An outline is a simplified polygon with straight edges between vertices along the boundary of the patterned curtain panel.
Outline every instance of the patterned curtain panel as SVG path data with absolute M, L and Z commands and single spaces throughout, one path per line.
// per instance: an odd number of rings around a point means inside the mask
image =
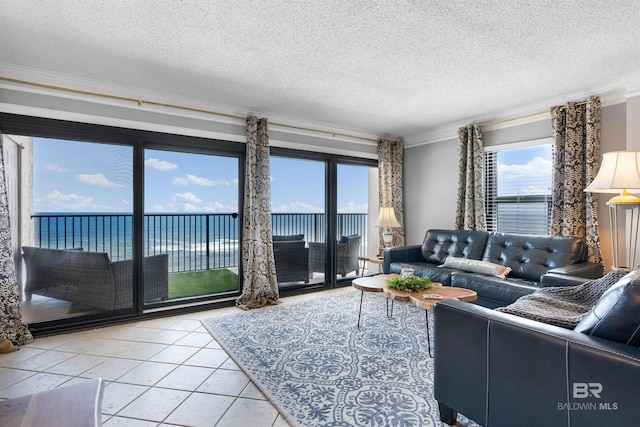
M 13 351 L 13 346 L 7 344 L 7 340 L 16 345 L 23 345 L 33 340 L 32 336 L 26 324 L 22 322 L 20 310 L 20 299 L 15 270 L 15 265 L 11 245 L 11 235 L 3 158 L 0 145 L 0 344 L 4 350 L 5 346 Z
M 554 155 L 553 200 L 551 222 L 551 234 L 585 238 L 589 251 L 589 262 L 602 262 L 598 233 L 597 194 L 583 191 L 586 186 L 593 180 L 599 169 L 601 160 L 600 154 L 601 107 L 599 97 L 592 96 L 585 102 L 569 103 L 565 106 L 556 106 L 551 108 L 553 135 L 555 148 Z
M 483 144 L 479 124 L 474 124 L 458 129 L 459 143 L 458 153 L 459 161 L 458 192 L 455 228 L 459 230 L 486 230 L 486 220 L 483 181 Z
M 270 155 L 267 123 L 267 119 L 258 119 L 254 116 L 248 116 L 247 121 L 247 134 L 243 221 L 243 245 L 242 249 L 243 265 L 243 293 L 235 302 L 242 308 L 252 308 L 275 302 L 279 297 L 279 293 L 276 274 L 272 240 L 270 182 Z
M 405 245 L 404 223 L 403 182 L 403 165 L 404 145 L 402 139 L 394 139 L 380 138 L 378 142 L 379 196 L 379 201 L 380 207 L 393 207 L 397 220 L 402 227 L 391 229 L 393 236 L 390 246 L 397 247 Z M 379 244 L 382 248 L 384 244 L 382 238 L 382 229 L 379 230 Z

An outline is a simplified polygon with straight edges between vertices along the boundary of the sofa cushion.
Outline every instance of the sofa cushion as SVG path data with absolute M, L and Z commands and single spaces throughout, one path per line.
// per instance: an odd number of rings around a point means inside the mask
M 495 302 L 495 306 L 507 305 L 512 303 L 522 296 L 530 294 L 538 289 L 535 282 L 521 279 L 503 278 L 492 276 L 487 276 L 482 274 L 461 272 L 459 270 L 451 276 L 451 286 L 464 288 L 473 290 L 478 294 L 477 298 Z
M 427 262 L 438 264 L 442 264 L 448 256 L 459 257 L 473 259 L 481 259 L 487 241 L 488 233 L 483 231 L 455 230 L 439 230 L 435 229 L 427 231 L 421 250 L 423 256 Z
M 452 257 L 447 257 L 444 263 L 439 267 L 447 267 L 460 270 L 494 276 L 501 278 L 505 278 L 511 270 L 511 267 L 506 267 L 501 265 L 483 261 L 471 259 Z
M 488 238 L 485 251 L 481 260 L 510 267 L 512 269 L 511 276 L 533 281 L 539 282 L 542 275 L 551 269 L 582 262 L 586 252 L 584 241 L 580 238 L 565 236 L 540 236 L 505 233 L 492 233 Z
M 604 293 L 593 308 L 586 314 L 574 329 L 576 331 L 638 347 L 640 343 L 640 270 L 634 270 L 626 275 Z

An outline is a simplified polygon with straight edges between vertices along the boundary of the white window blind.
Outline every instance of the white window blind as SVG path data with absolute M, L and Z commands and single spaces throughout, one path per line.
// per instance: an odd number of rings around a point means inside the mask
M 539 145 L 504 149 L 486 148 L 484 162 L 485 201 L 487 218 L 487 229 L 491 231 L 545 235 L 549 233 L 550 226 L 552 191 L 552 163 L 553 151 L 551 143 L 547 142 Z

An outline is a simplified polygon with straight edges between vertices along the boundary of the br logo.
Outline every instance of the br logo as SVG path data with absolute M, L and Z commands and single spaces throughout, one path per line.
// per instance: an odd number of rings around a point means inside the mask
M 573 383 L 573 398 L 586 398 L 590 397 L 601 398 L 600 394 L 604 388 L 601 383 L 577 383 Z

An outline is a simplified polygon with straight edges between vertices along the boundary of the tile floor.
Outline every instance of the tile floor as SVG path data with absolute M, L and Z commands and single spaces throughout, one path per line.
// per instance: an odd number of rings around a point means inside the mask
M 138 427 L 164 426 L 250 427 L 281 427 L 289 425 L 279 412 L 265 397 L 202 326 L 200 320 L 239 311 L 233 307 L 139 322 L 53 336 L 38 338 L 17 352 L 0 355 L 0 399 L 8 399 L 45 390 L 89 378 L 102 377 L 105 382 L 103 401 L 103 427 L 125 426 Z M 318 294 L 308 294 L 281 299 L 283 304 L 314 297 Z M 325 292 L 342 292 L 344 288 Z

